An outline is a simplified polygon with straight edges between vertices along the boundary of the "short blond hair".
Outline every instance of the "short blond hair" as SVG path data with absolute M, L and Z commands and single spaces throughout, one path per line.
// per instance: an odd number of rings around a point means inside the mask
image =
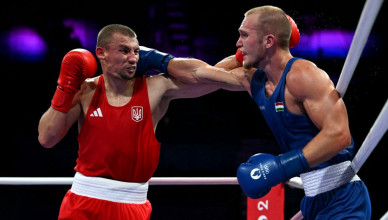
M 265 35 L 272 34 L 277 38 L 279 42 L 279 46 L 283 48 L 289 48 L 289 41 L 291 34 L 291 26 L 288 20 L 284 11 L 280 8 L 273 6 L 267 5 L 253 8 L 247 11 L 244 15 L 246 16 L 255 14 L 258 15 L 257 26 L 258 31 Z

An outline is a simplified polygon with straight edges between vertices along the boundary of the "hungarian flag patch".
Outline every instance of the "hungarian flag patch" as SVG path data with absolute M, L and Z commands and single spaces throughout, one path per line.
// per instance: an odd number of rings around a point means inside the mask
M 275 111 L 278 112 L 284 111 L 284 106 L 283 102 L 276 102 L 275 105 Z

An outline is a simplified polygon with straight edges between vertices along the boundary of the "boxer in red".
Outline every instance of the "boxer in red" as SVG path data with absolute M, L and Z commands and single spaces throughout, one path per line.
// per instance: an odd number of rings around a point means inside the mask
M 243 88 L 230 72 L 210 66 L 202 61 L 195 59 L 173 58 L 163 59 L 166 69 L 173 74 L 190 76 L 185 84 L 165 74 L 149 77 L 143 76 L 135 77 L 139 56 L 140 49 L 136 34 L 133 30 L 126 26 L 114 24 L 105 27 L 99 32 L 95 53 L 101 64 L 102 74 L 93 78 L 97 68 L 97 63 L 92 53 L 86 50 L 78 49 L 68 52 L 63 59 L 58 80 L 58 85 L 49 109 L 42 115 L 38 128 L 39 133 L 38 140 L 45 148 L 50 148 L 57 144 L 66 134 L 74 123 L 78 121 L 79 132 L 78 137 L 79 146 L 77 162 L 75 168 L 76 174 L 71 188 L 64 197 L 60 210 L 59 219 L 121 219 L 150 219 L 151 211 L 151 205 L 147 198 L 148 182 L 158 165 L 160 149 L 160 144 L 155 135 L 155 130 L 159 121 L 166 112 L 170 101 L 179 98 L 193 98 L 212 92 L 221 88 L 231 90 L 242 90 Z M 222 83 L 210 78 L 200 78 L 203 75 L 222 76 Z M 150 65 L 159 65 L 160 63 L 150 59 Z

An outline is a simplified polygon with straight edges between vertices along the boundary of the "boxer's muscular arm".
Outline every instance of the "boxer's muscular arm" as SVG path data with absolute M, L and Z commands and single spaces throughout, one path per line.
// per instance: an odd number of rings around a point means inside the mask
M 215 67 L 220 68 L 222 68 L 226 70 L 231 70 L 242 66 L 242 65 L 238 60 L 237 62 L 236 57 L 234 54 L 223 59 L 216 64 Z
M 301 146 L 301 149 L 292 150 L 276 157 L 272 155 L 262 154 L 258 154 L 251 157 L 247 162 L 240 165 L 237 172 L 237 177 L 241 187 L 247 196 L 255 199 L 264 196 L 271 188 L 279 183 L 306 171 L 311 167 L 318 165 L 328 160 L 350 145 L 351 141 L 346 110 L 345 105 L 335 89 L 333 84 L 325 72 L 316 67 L 313 63 L 305 60 L 299 60 L 295 62 L 287 76 L 285 97 L 287 108 L 292 112 L 298 114 L 307 113 L 310 118 L 321 131 L 305 146 Z M 254 178 L 255 175 L 260 175 L 259 171 L 261 166 L 267 167 L 266 178 Z M 251 173 L 257 169 L 257 173 Z
M 93 55 L 89 51 L 82 49 L 76 49 L 67 53 L 64 57 L 62 61 L 60 73 L 57 81 L 58 85 L 51 102 L 51 107 L 45 112 L 40 120 L 38 127 L 38 141 L 45 147 L 51 148 L 60 141 L 81 114 L 80 99 L 82 92 L 85 91 L 85 86 L 81 87 L 80 92 L 78 89 L 85 79 L 91 77 L 96 73 L 97 67 L 97 63 Z
M 219 85 L 211 83 L 204 83 L 200 82 L 192 83 L 185 83 L 170 76 L 166 75 L 159 75 L 148 78 L 147 84 L 150 101 L 151 109 L 155 108 L 159 105 L 161 101 L 166 100 L 170 101 L 174 99 L 185 98 L 194 98 L 202 96 L 210 93 L 220 89 Z
M 239 49 L 238 49 L 235 55 L 232 55 L 225 58 L 218 62 L 215 66 L 215 67 L 220 68 L 227 70 L 233 70 L 231 71 L 239 81 L 246 91 L 251 95 L 250 84 L 252 78 L 254 74 L 257 69 L 255 68 L 245 69 L 242 65 L 243 55 Z
M 343 101 L 339 96 L 332 82 L 326 73 L 317 67 L 313 63 L 303 60 L 295 62 L 295 67 L 287 76 L 287 88 L 296 99 L 301 102 L 307 114 L 320 131 L 302 150 L 310 167 L 320 164 L 328 160 L 350 145 L 351 141 L 350 133 L 348 123 L 348 117 L 345 105 Z
M 66 134 L 72 125 L 76 122 L 79 117 L 81 113 L 81 108 L 79 104 L 73 102 L 73 107 L 66 113 L 61 112 L 51 107 L 43 114 L 39 122 L 38 129 L 38 140 L 42 146 L 47 147 L 45 148 L 50 148 L 57 144 Z
M 140 46 L 140 56 L 137 71 L 137 75 L 141 75 L 153 70 L 157 72 L 166 73 L 182 82 L 189 84 L 208 83 L 217 84 L 225 89 L 236 91 L 240 91 L 244 90 L 241 84 L 235 76 L 229 73 L 232 73 L 223 69 L 214 67 L 203 61 L 193 58 L 178 58 L 151 48 Z M 235 70 L 242 72 L 242 70 Z
M 173 58 L 169 63 L 167 68 L 170 75 L 182 82 L 189 84 L 208 83 L 217 85 L 221 88 L 234 91 L 245 91 L 242 84 L 236 75 L 242 75 L 244 70 L 238 70 L 227 71 L 225 69 L 221 68 L 214 67 L 202 61 L 197 59 L 187 58 Z M 232 74 L 233 71 L 236 73 Z

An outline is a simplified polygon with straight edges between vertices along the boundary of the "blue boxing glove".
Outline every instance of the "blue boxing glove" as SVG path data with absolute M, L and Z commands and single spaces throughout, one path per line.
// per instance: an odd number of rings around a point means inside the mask
M 137 66 L 136 76 L 149 75 L 155 74 L 158 73 L 167 73 L 167 68 L 168 62 L 175 57 L 169 54 L 153 49 L 142 46 L 140 46 L 139 59 Z
M 263 197 L 270 191 L 272 187 L 289 180 L 289 179 L 298 175 L 308 170 L 309 167 L 301 149 L 297 149 L 277 156 L 261 153 L 251 156 L 246 163 L 242 163 L 237 170 L 237 179 L 244 193 L 249 197 L 253 199 L 257 199 Z

